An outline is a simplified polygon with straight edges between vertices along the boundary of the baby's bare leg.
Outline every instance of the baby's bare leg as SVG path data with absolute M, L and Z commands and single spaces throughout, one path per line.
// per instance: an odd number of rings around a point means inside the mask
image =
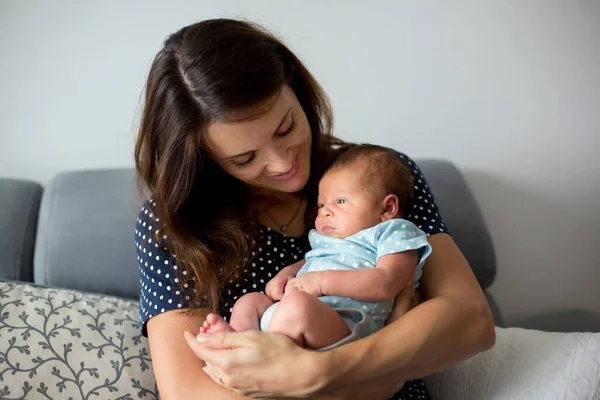
M 230 324 L 233 329 L 237 331 L 256 330 L 260 330 L 260 319 L 267 308 L 273 304 L 270 298 L 261 293 L 256 292 L 247 294 L 238 299 L 234 305 L 231 317 Z
M 291 338 L 297 345 L 313 349 L 318 349 L 332 344 L 349 335 L 350 331 L 343 319 L 337 312 L 314 296 L 304 292 L 296 291 L 285 295 L 274 312 L 267 330 L 271 332 L 281 333 Z

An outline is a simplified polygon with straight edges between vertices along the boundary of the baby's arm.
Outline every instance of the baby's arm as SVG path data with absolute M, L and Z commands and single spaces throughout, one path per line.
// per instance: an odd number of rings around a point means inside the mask
M 378 261 L 376 268 L 365 268 L 360 270 L 344 271 L 336 271 L 332 270 L 319 272 L 316 274 L 322 274 L 322 289 L 323 295 L 332 295 L 348 297 L 361 301 L 374 302 L 392 299 L 413 280 L 416 267 L 419 261 L 419 251 L 415 249 L 383 256 Z

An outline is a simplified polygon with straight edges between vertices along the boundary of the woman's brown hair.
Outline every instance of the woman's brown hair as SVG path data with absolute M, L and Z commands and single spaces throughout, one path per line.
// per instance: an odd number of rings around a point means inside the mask
M 227 19 L 205 20 L 186 27 L 169 36 L 153 61 L 145 87 L 145 101 L 135 149 L 135 161 L 140 183 L 149 189 L 155 203 L 154 212 L 160 219 L 160 236 L 165 235 L 169 253 L 176 255 L 177 264 L 184 264 L 187 276 L 180 275 L 181 287 L 190 287 L 186 294 L 190 299 L 186 304 L 197 304 L 218 312 L 221 290 L 226 282 L 237 280 L 248 261 L 252 243 L 258 237 L 254 214 L 249 204 L 245 186 L 222 170 L 208 155 L 205 139 L 206 128 L 210 122 L 228 122 L 254 118 L 260 115 L 273 97 L 286 85 L 293 90 L 307 117 L 312 133 L 311 173 L 304 191 L 310 202 L 315 203 L 318 181 L 335 156 L 332 149 L 345 144 L 331 136 L 333 119 L 330 104 L 323 90 L 298 58 L 275 36 L 254 23 Z

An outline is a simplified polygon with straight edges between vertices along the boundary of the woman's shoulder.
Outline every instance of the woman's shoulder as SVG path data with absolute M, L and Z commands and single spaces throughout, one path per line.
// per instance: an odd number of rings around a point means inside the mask
M 146 199 L 142 205 L 138 214 L 138 218 L 142 220 L 146 220 L 156 218 L 155 211 L 156 203 L 152 196 Z
M 156 202 L 152 197 L 148 197 L 142 205 L 139 211 L 136 223 L 136 230 L 140 231 L 142 230 L 147 232 L 150 234 L 154 233 L 158 234 L 159 229 L 160 225 L 160 219 L 156 211 Z
M 396 152 L 399 156 L 404 162 L 408 167 L 412 169 L 418 167 L 416 162 L 409 156 L 405 153 L 396 150 Z M 413 172 L 414 173 L 415 173 L 414 169 Z
M 148 198 L 142 206 L 139 212 L 135 228 L 135 241 L 138 254 L 138 261 L 143 261 L 142 265 L 146 267 L 150 266 L 153 271 L 152 264 L 160 262 L 165 265 L 163 269 L 171 266 L 173 259 L 173 255 L 169 252 L 166 240 L 166 235 L 162 230 L 161 221 L 155 210 L 156 203 L 152 198 Z

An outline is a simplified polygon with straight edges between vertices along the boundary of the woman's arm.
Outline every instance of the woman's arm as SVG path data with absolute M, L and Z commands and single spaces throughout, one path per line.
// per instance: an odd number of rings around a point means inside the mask
M 427 376 L 493 346 L 495 339 L 493 318 L 484 295 L 464 257 L 448 234 L 438 234 L 429 237 L 433 250 L 424 267 L 421 283 L 421 291 L 425 301 L 378 332 L 366 338 L 321 354 L 322 377 L 321 388 L 327 392 L 334 392 L 354 386 L 365 386 L 371 381 L 389 380 L 390 384 Z
M 153 368 L 160 395 L 162 400 L 205 399 L 240 400 L 246 398 L 214 382 L 202 369 L 206 364 L 195 355 L 187 344 L 184 335 L 185 331 L 198 332 L 207 312 L 186 316 L 183 311 L 174 310 L 165 312 L 150 319 L 147 323 L 147 329 Z
M 256 398 L 315 398 L 319 396 L 341 399 L 386 399 L 397 390 L 405 380 L 424 377 L 491 347 L 496 339 L 492 316 L 484 296 L 468 264 L 450 236 L 445 233 L 429 237 L 433 250 L 425 265 L 421 282 L 421 291 L 426 301 L 402 315 L 396 309 L 392 315 L 398 319 L 379 331 L 365 338 L 325 352 L 308 351 L 300 348 L 287 338 L 277 334 L 256 332 L 230 333 L 224 332 L 213 335 L 200 335 L 202 342 L 188 338 L 188 344 L 200 358 L 207 360 L 221 370 L 228 386 L 249 397 Z

